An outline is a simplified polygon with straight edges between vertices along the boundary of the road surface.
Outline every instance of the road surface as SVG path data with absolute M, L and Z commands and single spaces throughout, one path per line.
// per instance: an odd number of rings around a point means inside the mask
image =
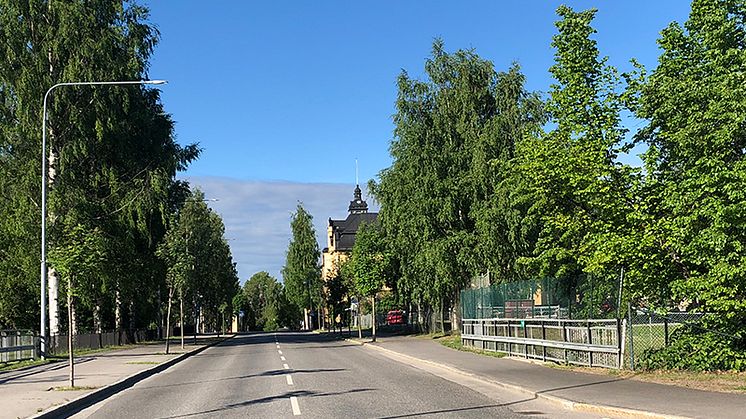
M 312 418 L 380 418 L 433 417 L 475 418 L 578 417 L 595 417 L 566 411 L 552 404 L 488 386 L 479 389 L 466 383 L 458 384 L 459 379 L 422 370 L 395 360 L 377 350 L 321 335 L 305 333 L 267 333 L 236 336 L 204 351 L 108 399 L 77 414 L 76 418 L 128 418 L 137 417 L 160 418 L 250 417 L 255 418 L 303 417 Z

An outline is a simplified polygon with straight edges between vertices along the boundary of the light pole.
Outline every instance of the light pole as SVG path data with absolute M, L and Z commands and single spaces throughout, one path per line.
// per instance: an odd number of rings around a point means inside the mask
M 68 82 L 56 84 L 49 88 L 45 94 L 43 100 L 42 145 L 41 151 L 42 167 L 41 212 L 41 271 L 40 290 L 41 304 L 40 327 L 40 353 L 42 358 L 46 357 L 48 335 L 46 325 L 47 320 L 46 315 L 46 281 L 47 277 L 46 244 L 46 218 L 47 178 L 46 139 L 47 105 L 49 95 L 54 89 L 64 86 L 87 86 L 110 85 L 142 85 L 146 84 L 153 85 L 164 84 L 168 82 L 164 80 L 138 80 L 136 81 L 115 81 L 93 82 Z

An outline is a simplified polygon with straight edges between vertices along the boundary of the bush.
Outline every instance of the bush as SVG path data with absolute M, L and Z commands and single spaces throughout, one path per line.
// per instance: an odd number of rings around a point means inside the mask
M 723 334 L 692 325 L 686 325 L 672 334 L 672 344 L 665 348 L 654 350 L 647 350 L 640 355 L 639 365 L 643 370 L 666 369 L 672 369 L 698 371 L 746 371 L 746 346 L 743 338 L 738 334 Z

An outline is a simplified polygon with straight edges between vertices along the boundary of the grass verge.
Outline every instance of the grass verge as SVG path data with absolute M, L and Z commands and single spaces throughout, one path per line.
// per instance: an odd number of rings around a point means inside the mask
M 42 360 L 40 359 L 35 360 L 13 361 L 5 363 L 0 363 L 0 372 L 9 371 L 35 366 L 45 365 L 51 363 L 62 361 L 66 361 L 68 358 L 68 352 L 63 352 L 58 354 L 48 356 L 47 359 Z M 157 341 L 147 341 L 142 343 L 127 345 L 118 345 L 106 346 L 102 348 L 88 349 L 78 349 L 73 352 L 75 356 L 89 355 L 99 353 L 112 351 L 129 349 L 144 345 L 163 344 L 163 342 Z
M 746 372 L 733 372 L 729 371 L 719 372 L 701 372 L 674 370 L 636 371 L 594 368 L 547 363 L 551 368 L 616 377 L 625 379 L 657 383 L 708 391 L 742 394 L 746 394 Z
M 60 361 L 65 358 L 59 357 L 51 357 L 44 360 L 34 360 L 14 361 L 6 363 L 0 363 L 0 372 L 9 371 L 15 370 L 27 367 L 35 366 L 44 365 L 55 362 Z
M 434 334 L 432 335 L 426 335 L 438 341 L 442 345 L 456 350 L 499 358 L 506 356 L 506 354 L 500 352 L 488 351 L 470 347 L 462 345 L 461 335 L 452 335 Z
M 59 387 L 53 387 L 52 390 L 57 391 L 74 391 L 89 390 L 93 390 L 97 388 L 98 387 L 90 386 L 77 386 L 73 387 L 67 386 L 61 386 Z

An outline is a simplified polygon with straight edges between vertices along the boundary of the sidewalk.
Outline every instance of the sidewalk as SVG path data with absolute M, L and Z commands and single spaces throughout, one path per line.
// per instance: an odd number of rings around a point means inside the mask
M 379 338 L 377 343 L 365 343 L 378 350 L 389 351 L 427 362 L 439 364 L 478 378 L 563 404 L 574 409 L 618 416 L 627 416 L 713 418 L 729 418 L 744 417 L 746 408 L 746 395 L 702 391 L 680 387 L 549 368 L 522 360 L 491 357 L 449 349 L 430 339 L 399 336 Z
M 0 417 L 7 418 L 29 417 L 97 391 L 132 376 L 161 366 L 177 358 L 202 349 L 216 340 L 200 337 L 194 345 L 191 338 L 186 340 L 187 345 L 182 350 L 178 341 L 172 341 L 169 355 L 164 354 L 165 344 L 151 344 L 138 346 L 130 349 L 109 351 L 80 356 L 75 358 L 75 387 L 89 387 L 85 390 L 63 391 L 53 389 L 69 386 L 69 375 L 68 362 L 64 361 L 12 371 L 0 372 L 0 398 L 2 405 Z

